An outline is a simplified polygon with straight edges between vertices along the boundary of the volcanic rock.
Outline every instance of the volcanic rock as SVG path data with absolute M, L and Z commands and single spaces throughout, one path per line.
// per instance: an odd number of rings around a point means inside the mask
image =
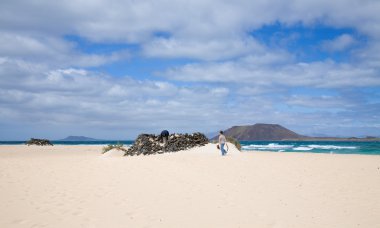
M 53 146 L 53 145 L 49 140 L 45 139 L 39 139 L 31 138 L 30 140 L 26 142 L 26 145 L 32 145 L 45 146 L 50 145 L 48 146 Z
M 141 154 L 146 155 L 161 153 L 170 152 L 175 152 L 188 149 L 199 146 L 204 146 L 209 142 L 208 138 L 204 134 L 197 132 L 199 133 L 187 134 L 173 134 L 169 135 L 167 145 L 164 144 L 160 135 L 148 134 L 140 134 L 137 138 L 132 146 L 125 153 L 126 156 L 141 155 Z

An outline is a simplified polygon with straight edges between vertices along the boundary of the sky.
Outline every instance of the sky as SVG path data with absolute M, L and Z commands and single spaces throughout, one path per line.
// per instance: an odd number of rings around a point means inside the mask
M 380 0 L 255 0 L 216 1 L 212 0 L 175 1 L 171 0 L 72 0 L 61 1 L 32 0 L 1 0 L 0 8 L 0 140 L 25 140 L 33 137 L 37 138 L 60 139 L 72 134 L 104 139 L 135 139 L 139 133 L 159 133 L 164 129 L 174 132 L 202 132 L 206 134 L 237 125 L 249 125 L 257 123 L 268 123 L 279 124 L 301 134 L 313 136 L 380 136 Z

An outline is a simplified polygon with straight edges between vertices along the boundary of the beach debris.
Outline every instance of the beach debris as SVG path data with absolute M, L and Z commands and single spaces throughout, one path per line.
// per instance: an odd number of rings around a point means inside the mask
M 53 145 L 49 140 L 45 139 L 39 139 L 31 138 L 30 140 L 25 143 L 25 144 L 29 146 L 31 145 L 46 146 L 53 146 Z
M 169 135 L 167 145 L 165 146 L 160 135 L 148 134 L 140 134 L 137 138 L 132 146 L 125 152 L 125 156 L 143 155 L 158 154 L 169 152 L 175 152 L 188 149 L 199 146 L 205 146 L 209 141 L 207 137 L 203 134 L 198 132 L 191 134 L 173 134 Z
M 114 145 L 110 144 L 102 148 L 102 152 L 103 154 L 109 151 L 114 149 L 117 150 L 121 151 L 126 152 L 127 150 L 122 143 L 118 143 Z

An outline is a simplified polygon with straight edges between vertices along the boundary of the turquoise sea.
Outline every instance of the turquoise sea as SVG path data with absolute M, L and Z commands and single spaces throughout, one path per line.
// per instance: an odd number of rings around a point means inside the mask
M 292 152 L 297 152 L 320 153 L 345 154 L 359 154 L 380 155 L 380 142 L 348 142 L 326 141 L 241 141 L 243 151 L 250 151 L 254 150 L 257 151 Z
M 241 141 L 242 146 L 242 150 L 245 152 L 254 151 L 252 150 L 266 152 L 272 151 L 275 152 L 297 152 L 320 153 L 347 154 L 359 154 L 380 155 L 380 142 L 347 142 L 325 141 Z M 132 145 L 134 141 L 130 140 L 107 140 L 105 141 L 51 141 L 55 145 L 104 145 L 122 143 L 127 146 Z M 25 144 L 25 141 L 0 141 L 0 145 L 20 145 Z

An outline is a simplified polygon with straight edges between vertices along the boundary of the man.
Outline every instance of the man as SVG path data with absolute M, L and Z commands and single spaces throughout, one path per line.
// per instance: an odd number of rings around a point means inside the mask
M 222 156 L 225 156 L 227 153 L 224 148 L 224 146 L 226 142 L 226 137 L 224 135 L 223 131 L 220 131 L 219 134 L 219 143 Z
M 160 135 L 161 138 L 163 139 L 164 147 L 168 146 L 167 145 L 169 134 L 170 133 L 166 130 L 163 130 Z

